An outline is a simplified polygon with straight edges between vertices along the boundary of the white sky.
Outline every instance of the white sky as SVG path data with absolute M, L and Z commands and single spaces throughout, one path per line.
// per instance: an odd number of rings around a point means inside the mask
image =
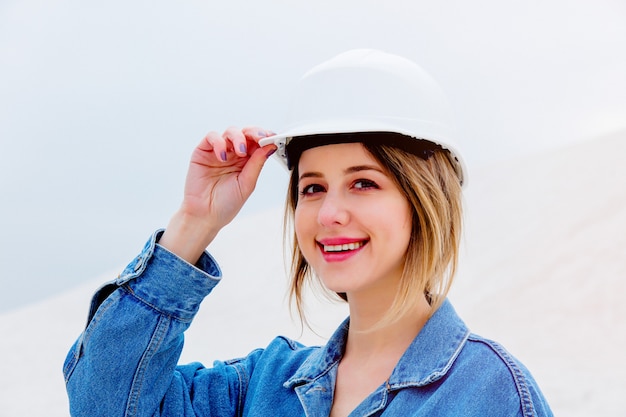
M 424 66 L 440 82 L 455 108 L 467 161 L 472 167 L 626 128 L 626 4 L 623 0 L 525 1 L 384 1 L 276 0 L 264 1 L 110 1 L 91 6 L 84 2 L 47 0 L 33 1 L 3 0 L 0 4 L 0 226 L 0 312 L 119 267 L 132 258 L 154 228 L 164 226 L 178 204 L 188 158 L 193 147 L 208 130 L 220 130 L 230 125 L 258 124 L 280 131 L 292 86 L 306 69 L 344 50 L 356 47 L 373 47 L 407 56 Z M 276 163 L 269 165 L 247 209 L 248 213 L 282 203 L 287 178 Z

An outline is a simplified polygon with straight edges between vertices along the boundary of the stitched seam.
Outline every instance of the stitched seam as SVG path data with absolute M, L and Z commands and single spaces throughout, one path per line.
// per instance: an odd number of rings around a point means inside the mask
M 531 417 L 536 416 L 530 392 L 522 371 L 515 362 L 508 352 L 498 344 L 488 340 L 482 339 L 472 339 L 481 342 L 490 347 L 502 360 L 510 371 L 513 377 L 520 399 L 520 403 L 522 411 L 522 415 L 525 417 Z
M 137 415 L 137 411 L 141 394 L 145 380 L 145 376 L 146 370 L 150 362 L 159 348 L 164 339 L 170 319 L 164 316 L 159 316 L 159 320 L 147 348 L 141 358 L 131 386 L 131 388 L 125 415 L 129 417 Z
M 234 365 L 234 368 L 237 373 L 239 381 L 239 392 L 237 406 L 237 413 L 238 417 L 243 417 L 243 412 L 244 396 L 247 389 L 249 383 L 249 379 L 247 374 L 242 364 L 238 363 Z
M 302 396 L 299 388 L 302 386 L 299 386 L 294 389 L 294 390 L 296 393 L 300 402 L 303 406 L 303 412 L 304 410 L 305 416 L 306 417 L 310 417 L 309 413 L 308 412 L 308 408 L 306 407 L 304 407 L 304 405 L 306 402 Z
M 75 350 L 72 355 L 72 358 L 64 365 L 63 370 L 65 382 L 66 386 L 68 384 L 71 377 L 78 362 L 81 355 L 83 340 L 83 335 L 81 335 L 75 347 Z
M 81 346 L 81 352 L 82 350 L 82 344 L 88 343 L 91 336 L 93 332 L 93 328 L 95 327 L 107 310 L 111 308 L 114 304 L 110 296 L 101 303 L 96 312 L 90 321 L 83 333 L 83 338 Z
M 136 294 L 128 284 L 127 282 L 120 287 L 126 292 L 138 301 L 154 310 L 161 315 L 165 316 L 174 320 L 184 323 L 188 323 L 192 322 L 193 318 L 185 319 L 174 315 L 168 312 L 163 310 L 149 302 L 144 299 Z
M 364 417 L 370 417 L 374 415 L 380 411 L 385 409 L 388 404 L 388 401 L 389 387 L 387 386 L 386 385 L 381 394 L 381 398 L 382 396 L 380 403 L 372 409 L 368 410 L 367 414 L 364 415 Z
M 447 374 L 454 364 L 467 342 L 467 340 L 471 338 L 471 334 L 469 330 L 466 330 L 460 338 L 458 345 L 450 356 L 443 369 L 431 372 L 428 376 L 419 380 L 409 380 L 389 385 L 389 390 L 394 390 L 403 389 L 409 387 L 421 387 L 432 383 L 440 379 Z
M 64 366 L 65 382 L 67 384 L 82 354 L 84 347 L 84 345 L 88 343 L 93 332 L 93 329 L 102 316 L 113 304 L 108 297 L 100 305 L 92 318 L 89 322 L 84 330 L 79 337 L 74 351 L 72 360 L 68 362 L 66 366 Z
M 292 387 L 295 385 L 300 386 L 317 381 L 328 373 L 334 367 L 339 363 L 340 359 L 335 361 L 331 362 L 318 374 L 314 378 L 308 377 L 301 377 L 292 381 L 291 379 L 285 382 L 283 385 L 287 384 Z

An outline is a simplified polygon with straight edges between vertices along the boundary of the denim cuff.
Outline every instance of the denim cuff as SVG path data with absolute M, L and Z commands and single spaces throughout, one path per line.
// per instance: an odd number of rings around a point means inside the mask
M 150 238 L 139 255 L 123 270 L 116 280 L 117 286 L 124 286 L 145 303 L 163 313 L 184 321 L 191 320 L 197 311 L 201 302 L 220 281 L 222 274 L 217 263 L 212 256 L 204 252 L 196 264 L 192 265 L 159 245 L 158 241 L 164 230 L 158 230 Z

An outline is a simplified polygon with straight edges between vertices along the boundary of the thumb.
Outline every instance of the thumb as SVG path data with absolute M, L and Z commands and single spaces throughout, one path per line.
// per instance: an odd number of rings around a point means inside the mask
M 273 145 L 268 145 L 262 148 L 257 148 L 250 157 L 239 175 L 241 191 L 248 198 L 254 189 L 261 171 L 266 161 L 276 150 L 276 146 L 272 144 Z

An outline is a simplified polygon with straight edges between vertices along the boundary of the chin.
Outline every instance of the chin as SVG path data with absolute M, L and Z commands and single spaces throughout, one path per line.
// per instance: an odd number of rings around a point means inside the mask
M 341 280 L 343 282 L 338 282 L 339 280 L 324 280 L 320 278 L 320 282 L 327 291 L 334 293 L 352 293 L 359 290 L 361 288 L 355 285 L 346 285 L 345 280 Z
M 331 280 L 327 279 L 324 279 L 318 275 L 318 278 L 321 285 L 327 290 L 334 293 L 344 293 L 352 291 L 354 289 L 350 287 L 352 286 L 345 285 L 345 279 L 335 279 Z M 344 282 L 337 282 L 342 281 Z

